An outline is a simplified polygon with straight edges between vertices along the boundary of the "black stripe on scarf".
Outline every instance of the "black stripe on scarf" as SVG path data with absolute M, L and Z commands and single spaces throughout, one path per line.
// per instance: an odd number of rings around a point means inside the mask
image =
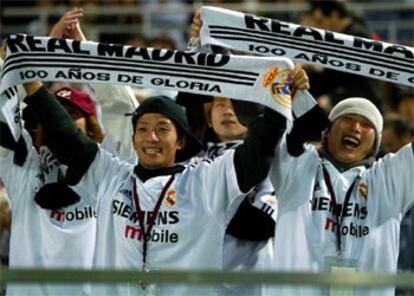
M 165 69 L 171 68 L 177 70 L 181 69 L 186 72 L 196 70 L 193 65 L 175 64 L 165 63 L 154 61 L 150 61 L 136 60 L 129 58 L 109 57 L 95 56 L 76 54 L 71 54 L 67 53 L 63 54 L 55 53 L 38 53 L 27 52 L 23 53 L 14 54 L 8 57 L 7 58 L 3 66 L 3 70 L 7 68 L 9 63 L 16 59 L 23 57 L 29 58 L 31 62 L 37 59 L 34 57 L 46 57 L 51 60 L 54 56 L 57 59 L 53 61 L 59 61 L 63 58 L 73 58 L 77 63 L 81 60 L 85 60 L 100 64 L 103 62 L 109 63 L 117 65 L 130 65 L 135 67 L 138 65 L 144 65 L 145 68 L 159 66 L 167 68 Z M 233 70 L 217 68 L 207 66 L 203 66 L 201 70 L 211 73 L 219 74 L 222 76 L 228 74 L 228 75 L 233 74 L 239 75 L 241 77 L 253 79 L 259 76 L 261 73 L 247 71 L 237 70 Z
M 407 63 L 414 65 L 414 61 L 411 59 L 400 57 L 392 56 L 388 54 L 380 52 L 368 52 L 365 50 L 352 47 L 340 48 L 342 50 L 338 50 L 338 45 L 332 44 L 332 45 L 324 41 L 320 41 L 310 40 L 294 36 L 272 32 L 266 32 L 248 29 L 243 29 L 234 27 L 222 26 L 209 26 L 211 36 L 221 34 L 226 34 L 236 36 L 241 36 L 240 33 L 247 36 L 258 37 L 259 34 L 265 40 L 283 41 L 284 43 L 296 45 L 312 45 L 312 47 L 327 51 L 328 52 L 335 51 L 346 54 L 350 54 L 364 58 L 367 58 L 389 63 L 392 62 L 401 66 L 407 66 Z M 395 63 L 396 59 L 403 63 Z M 213 30 L 217 28 L 222 30 Z M 357 53 L 363 54 L 361 56 Z M 386 59 L 381 59 L 381 57 Z
M 361 63 L 385 68 L 410 74 L 414 74 L 414 70 L 411 70 L 413 65 L 408 65 L 406 69 L 401 68 L 392 66 L 388 63 L 386 64 L 376 63 L 369 60 L 368 59 L 364 60 L 353 58 L 349 54 L 344 56 L 333 53 L 336 51 L 323 52 L 312 49 L 309 45 L 305 45 L 301 48 L 296 46 L 289 46 L 283 42 L 279 43 L 275 42 L 265 42 L 257 38 L 230 37 L 226 37 L 218 36 L 211 35 L 212 37 L 221 39 L 226 40 L 247 41 L 265 44 L 271 45 L 275 45 L 303 51 L 306 53 L 310 53 L 317 54 L 324 56 L 334 57 L 343 59 L 349 61 L 357 62 Z

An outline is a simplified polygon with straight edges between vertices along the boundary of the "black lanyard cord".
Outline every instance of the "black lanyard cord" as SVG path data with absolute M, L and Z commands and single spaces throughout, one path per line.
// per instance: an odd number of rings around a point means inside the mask
M 323 173 L 324 177 L 333 205 L 333 213 L 335 217 L 337 225 L 336 230 L 336 238 L 337 250 L 340 255 L 342 251 L 341 244 L 341 226 L 343 222 L 344 216 L 344 212 L 348 206 L 353 189 L 358 180 L 359 180 L 360 176 L 355 179 L 349 188 L 346 193 L 344 202 L 340 210 L 339 207 L 331 180 L 328 171 L 323 164 Z
M 176 175 L 172 175 L 167 182 L 163 188 L 159 196 L 153 211 L 150 217 L 147 230 L 145 227 L 145 216 L 140 206 L 138 192 L 136 186 L 136 181 L 133 177 L 133 194 L 135 206 L 137 212 L 138 220 L 142 232 L 143 246 L 143 270 L 147 269 L 146 268 L 146 264 L 148 248 L 149 236 L 153 227 L 156 222 L 157 217 L 163 200 L 166 192 L 172 183 Z

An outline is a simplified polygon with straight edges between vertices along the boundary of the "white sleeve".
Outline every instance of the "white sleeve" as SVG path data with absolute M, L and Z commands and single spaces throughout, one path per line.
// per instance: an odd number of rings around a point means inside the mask
M 33 170 L 30 165 L 27 159 L 23 165 L 24 166 L 18 166 L 13 163 L 14 153 L 13 151 L 10 151 L 7 157 L 0 159 L 0 177 L 8 194 L 10 200 L 13 206 L 20 204 L 23 198 L 27 198 L 27 194 L 25 194 L 25 188 L 32 186 L 31 182 L 33 181 Z
M 14 157 L 14 151 L 8 151 L 7 156 L 3 158 L 0 158 L 0 178 L 3 182 L 7 191 L 9 197 L 15 206 L 17 202 L 23 198 L 27 198 L 26 188 L 35 188 L 36 177 L 38 174 L 40 165 L 40 161 L 37 153 L 33 147 L 28 147 L 28 154 L 26 159 L 22 166 L 15 165 L 13 161 Z
M 77 186 L 81 186 L 89 193 L 91 205 L 96 206 L 96 205 L 100 198 L 108 197 L 112 197 L 122 184 L 122 182 L 132 174 L 133 169 L 132 165 L 122 161 L 119 158 L 100 148 L 97 153 L 97 155 L 80 181 Z
M 194 167 L 192 174 L 195 175 L 194 181 L 191 185 L 192 189 L 192 194 L 202 195 L 205 199 L 204 201 L 207 207 L 220 225 L 224 225 L 229 222 L 240 203 L 243 199 L 244 195 L 239 188 L 233 160 L 234 156 L 234 150 L 232 149 L 226 151 L 222 156 L 218 157 L 213 161 L 209 160 L 204 160 Z
M 0 158 L 0 178 L 3 182 L 6 188 L 7 188 L 10 183 L 11 178 L 12 180 L 13 171 L 12 165 L 13 167 L 13 161 L 14 153 L 11 151 L 5 150 L 9 152 L 5 156 L 5 157 Z
M 126 113 L 133 113 L 138 106 L 138 103 L 131 87 L 127 86 L 107 84 L 90 84 L 91 88 L 94 90 L 96 99 L 98 101 L 102 111 L 102 123 L 104 127 L 106 135 L 114 145 L 115 151 L 111 151 L 118 155 L 123 160 L 128 159 L 134 152 L 132 142 L 132 136 L 133 132 L 131 120 L 131 116 L 125 116 Z
M 374 200 L 371 202 L 375 202 L 381 209 L 387 209 L 387 212 L 394 208 L 394 214 L 404 213 L 405 214 L 410 207 L 414 205 L 414 195 L 413 191 L 414 173 L 414 151 L 412 143 L 401 148 L 397 153 L 387 155 L 375 163 L 371 169 L 367 172 L 368 185 L 368 193 Z M 373 190 L 371 195 L 369 190 Z

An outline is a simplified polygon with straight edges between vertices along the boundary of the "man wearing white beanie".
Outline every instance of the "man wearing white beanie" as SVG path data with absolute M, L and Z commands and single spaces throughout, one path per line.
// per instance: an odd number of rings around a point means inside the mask
M 412 183 L 414 179 L 414 156 L 413 143 L 408 144 L 399 151 L 375 162 L 375 157 L 380 146 L 383 121 L 381 113 L 370 101 L 362 98 L 348 98 L 337 104 L 329 114 L 329 123 L 322 134 L 322 146 L 319 150 L 314 145 L 306 144 L 299 155 L 292 148 L 302 140 L 297 135 L 306 134 L 306 129 L 320 120 L 319 115 L 308 118 L 308 122 L 302 125 L 303 130 L 283 136 L 278 145 L 271 170 L 271 179 L 279 200 L 278 216 L 275 237 L 275 255 L 272 265 L 273 269 L 280 271 L 304 271 L 325 272 L 335 270 L 381 272 L 396 272 L 397 266 L 400 222 L 403 215 L 414 203 L 414 196 L 412 192 Z M 297 287 L 291 288 L 283 286 L 270 289 L 268 295 L 335 295 L 337 287 Z M 384 288 L 345 288 L 346 295 L 394 295 L 394 287 Z
M 342 101 L 335 105 L 335 106 L 331 111 L 329 115 L 329 120 L 333 123 L 334 121 L 342 116 L 357 115 L 364 118 L 358 118 L 368 125 L 371 125 L 375 132 L 375 143 L 373 151 L 374 156 L 378 153 L 381 141 L 381 137 L 383 126 L 383 120 L 382 116 L 380 112 L 374 104 L 366 99 L 362 98 L 349 98 Z

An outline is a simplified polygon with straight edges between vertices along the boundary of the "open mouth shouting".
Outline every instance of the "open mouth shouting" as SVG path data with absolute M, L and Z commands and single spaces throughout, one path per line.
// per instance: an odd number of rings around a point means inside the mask
M 342 144 L 345 148 L 350 149 L 355 149 L 359 147 L 361 143 L 360 139 L 356 137 L 348 135 L 346 135 L 342 137 Z

